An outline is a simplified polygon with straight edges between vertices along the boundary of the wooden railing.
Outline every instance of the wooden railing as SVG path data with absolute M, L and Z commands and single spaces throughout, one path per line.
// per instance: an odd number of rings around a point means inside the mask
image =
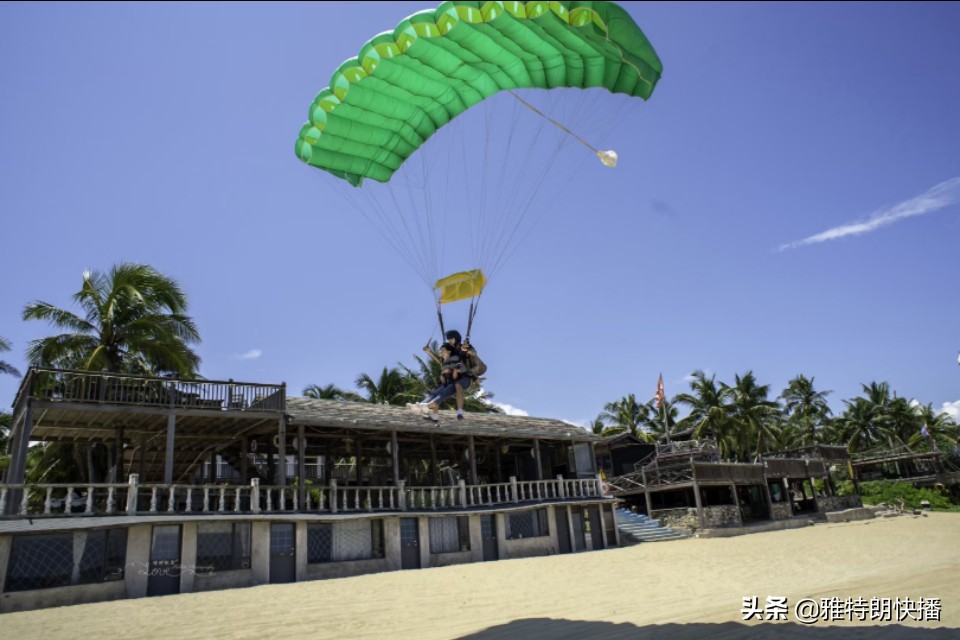
M 214 410 L 242 410 L 280 412 L 285 410 L 285 385 L 202 380 L 188 381 L 159 377 L 85 371 L 31 368 L 20 387 L 14 406 L 19 407 L 29 398 L 52 402 L 118 404 L 151 407 L 199 408 Z
M 12 517 L 55 517 L 121 515 L 200 514 L 227 514 L 391 512 L 467 509 L 522 503 L 604 498 L 601 479 L 565 479 L 559 475 L 555 480 L 519 481 L 512 477 L 508 483 L 468 485 L 463 481 L 454 486 L 407 487 L 403 480 L 396 486 L 364 487 L 338 486 L 334 479 L 329 486 L 307 488 L 301 505 L 299 486 L 261 486 L 257 478 L 248 485 L 213 485 L 139 484 L 137 474 L 131 474 L 127 484 L 0 484 L 0 515 L 14 511 Z

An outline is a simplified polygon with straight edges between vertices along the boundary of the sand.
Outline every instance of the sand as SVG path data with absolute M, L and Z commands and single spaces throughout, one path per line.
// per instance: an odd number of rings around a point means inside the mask
M 675 540 L 581 554 L 511 560 L 320 581 L 96 604 L 1 615 L 0 626 L 3 638 L 200 638 L 520 638 L 808 638 L 845 640 L 882 638 L 893 640 L 960 638 L 960 513 L 935 513 L 921 517 L 907 516 L 839 524 L 819 524 L 805 528 L 724 538 Z M 800 599 L 841 598 L 940 598 L 939 621 L 850 621 L 799 623 L 793 607 Z M 743 621 L 743 598 L 755 596 L 763 609 L 768 596 L 787 596 L 787 621 Z

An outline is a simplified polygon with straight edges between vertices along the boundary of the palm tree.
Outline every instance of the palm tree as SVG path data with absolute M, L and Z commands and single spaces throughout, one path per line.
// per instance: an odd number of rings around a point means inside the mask
M 801 374 L 789 381 L 786 389 L 780 394 L 779 399 L 783 401 L 783 406 L 786 413 L 786 426 L 792 430 L 799 428 L 801 433 L 800 444 L 816 444 L 818 440 L 818 431 L 831 412 L 825 398 L 833 391 L 816 391 L 814 387 L 814 378 L 807 378 Z
M 412 391 L 408 380 L 401 369 L 384 367 L 378 379 L 374 380 L 369 374 L 361 374 L 356 381 L 356 386 L 367 394 L 366 401 L 375 404 L 381 404 L 402 405 L 419 399 L 416 393 Z
M 748 372 L 742 376 L 735 375 L 735 383 L 732 387 L 722 384 L 730 398 L 730 415 L 735 425 L 736 437 L 736 456 L 743 461 L 749 460 L 768 451 L 777 442 L 779 405 L 775 402 L 767 399 L 769 392 L 769 385 L 758 385 L 754 373 Z
M 19 371 L 14 367 L 8 363 L 0 360 L 0 374 L 8 374 L 16 376 L 20 375 Z M 4 338 L 0 337 L 0 352 L 10 351 L 10 343 Z
M 644 405 L 646 410 L 642 422 L 645 431 L 649 433 L 655 440 L 665 437 L 669 433 L 675 433 L 677 424 L 678 408 L 676 407 L 677 397 L 675 397 L 671 400 L 664 400 L 659 409 L 656 406 L 656 399 L 652 400 Z
M 922 428 L 911 436 L 907 444 L 914 450 L 920 450 L 925 449 L 941 451 L 949 456 L 958 445 L 958 437 L 960 433 L 958 426 L 948 414 L 944 412 L 937 413 L 933 409 L 931 404 L 916 407 L 917 412 L 921 425 L 926 425 L 927 435 L 923 435 Z
M 28 304 L 23 311 L 23 320 L 43 320 L 67 332 L 30 342 L 28 356 L 33 365 L 158 375 L 176 374 L 184 378 L 195 377 L 201 358 L 188 346 L 201 340 L 193 321 L 186 313 L 188 300 L 177 282 L 159 273 L 148 265 L 122 263 L 111 268 L 110 273 L 84 272 L 82 288 L 72 297 L 82 310 L 80 315 L 41 301 Z
M 625 428 L 618 426 L 609 426 L 604 420 L 602 415 L 598 415 L 595 419 L 589 422 L 586 428 L 588 432 L 599 436 L 606 437 L 620 434 L 626 431 Z
M 343 390 L 333 384 L 329 384 L 321 387 L 320 385 L 313 384 L 303 388 L 303 395 L 308 398 L 317 399 L 324 399 L 343 400 L 359 402 L 366 401 L 363 397 L 358 394 L 348 391 Z
M 726 433 L 730 424 L 728 411 L 729 393 L 728 389 L 722 385 L 718 387 L 713 374 L 708 378 L 703 370 L 695 370 L 691 376 L 690 387 L 692 393 L 683 393 L 676 396 L 675 402 L 686 404 L 691 408 L 690 414 L 682 421 L 682 425 L 688 425 L 693 429 L 694 437 L 698 439 L 707 437 L 715 439 L 718 445 L 722 445 L 723 437 Z M 721 447 L 721 454 L 725 455 L 730 453 Z
M 638 402 L 634 394 L 630 393 L 618 400 L 604 405 L 604 409 L 599 418 L 615 427 L 619 427 L 642 440 L 647 441 L 652 441 L 651 435 L 641 431 L 640 426 L 646 421 L 648 410 L 646 405 Z
M 847 405 L 843 413 L 839 416 L 835 424 L 836 436 L 847 445 L 851 452 L 863 452 L 883 445 L 889 442 L 890 436 L 886 421 L 881 409 L 886 404 L 878 405 L 875 401 L 879 396 L 874 393 L 874 397 L 857 397 L 843 402 Z M 868 385 L 862 385 L 865 391 L 870 395 Z M 874 386 L 874 392 L 883 390 Z M 886 382 L 881 384 L 886 387 Z

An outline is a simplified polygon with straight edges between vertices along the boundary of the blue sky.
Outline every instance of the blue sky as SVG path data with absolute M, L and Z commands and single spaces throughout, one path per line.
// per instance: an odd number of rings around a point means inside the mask
M 563 148 L 556 175 L 575 170 L 575 178 L 556 196 L 487 289 L 472 337 L 490 367 L 487 386 L 500 402 L 533 414 L 584 423 L 626 392 L 649 400 L 662 371 L 668 397 L 685 390 L 689 373 L 702 368 L 726 382 L 751 369 L 776 394 L 797 374 L 813 375 L 836 411 L 870 381 L 888 381 L 899 395 L 960 412 L 960 300 L 957 293 L 960 228 L 960 73 L 960 3 L 712 4 L 624 3 L 659 52 L 665 73 L 651 100 L 637 105 L 602 143 L 620 154 L 620 167 L 606 170 L 573 144 Z M 0 256 L 0 332 L 15 348 L 1 358 L 23 369 L 27 341 L 50 334 L 48 326 L 19 320 L 24 304 L 39 299 L 67 307 L 85 269 L 105 270 L 121 260 L 149 263 L 183 284 L 202 335 L 202 372 L 207 378 L 288 383 L 295 393 L 311 382 L 352 388 L 356 375 L 411 360 L 435 324 L 430 292 L 370 223 L 341 200 L 331 178 L 299 162 L 292 147 L 311 101 L 336 67 L 375 34 L 429 3 L 0 4 L 0 208 L 4 240 Z M 0 397 L 12 402 L 19 381 L 0 377 Z M 484 122 L 463 118 L 464 136 Z M 465 317 L 463 309 L 449 312 L 448 326 Z M 444 148 L 443 129 L 430 142 Z

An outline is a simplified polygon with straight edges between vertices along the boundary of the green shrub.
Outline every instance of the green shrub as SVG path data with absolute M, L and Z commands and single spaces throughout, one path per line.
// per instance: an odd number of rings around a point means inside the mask
M 861 494 L 864 504 L 876 505 L 882 503 L 897 505 L 902 499 L 905 508 L 916 509 L 920 508 L 921 501 L 926 500 L 933 509 L 949 509 L 953 506 L 948 497 L 931 488 L 918 488 L 907 482 L 896 482 L 887 480 L 860 482 Z

